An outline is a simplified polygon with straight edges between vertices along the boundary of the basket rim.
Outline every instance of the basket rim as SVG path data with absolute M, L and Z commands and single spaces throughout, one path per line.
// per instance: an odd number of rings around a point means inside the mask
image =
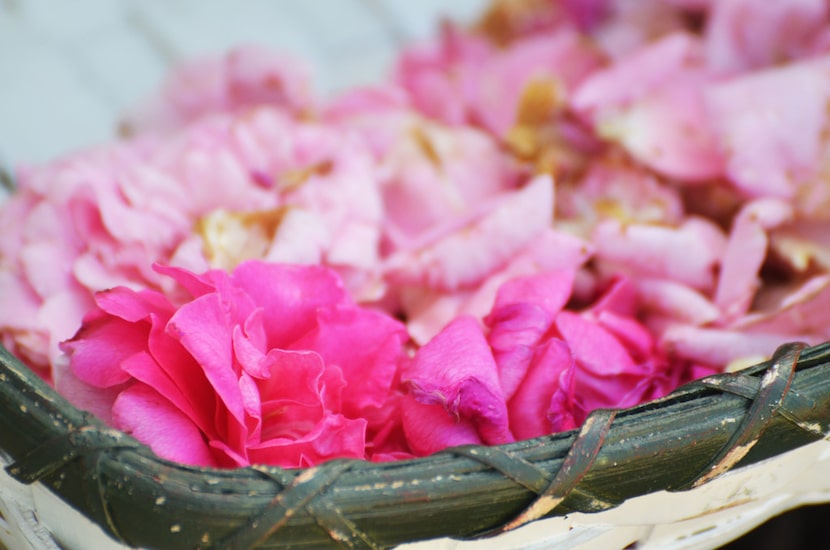
M 219 543 L 224 547 L 345 545 L 364 548 L 380 548 L 437 537 L 474 537 L 493 532 L 517 517 L 547 491 L 559 491 L 557 474 L 572 456 L 581 433 L 576 430 L 495 447 L 460 447 L 420 459 L 381 463 L 339 459 L 308 470 L 260 466 L 231 470 L 185 466 L 159 458 L 146 446 L 77 409 L 7 351 L 0 346 L 0 450 L 10 458 L 9 473 L 24 483 L 40 482 L 102 528 L 111 537 L 132 546 L 156 548 L 204 547 Z M 589 462 L 555 508 L 543 512 L 542 517 L 606 510 L 628 499 L 660 490 L 684 490 L 709 474 L 718 456 L 728 452 L 753 414 L 762 416 L 763 424 L 744 453 L 726 467 L 742 467 L 822 439 L 830 429 L 830 347 L 830 343 L 804 349 L 789 379 L 784 380 L 778 406 L 756 406 L 777 364 L 772 359 L 736 373 L 721 374 L 687 384 L 661 399 L 605 415 L 609 429 L 603 431 Z

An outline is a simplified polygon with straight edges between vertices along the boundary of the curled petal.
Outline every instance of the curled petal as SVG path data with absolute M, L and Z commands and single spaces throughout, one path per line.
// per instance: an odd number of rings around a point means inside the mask
M 439 404 L 435 403 L 421 403 L 413 395 L 405 395 L 401 405 L 402 421 L 408 444 L 414 453 L 419 456 L 426 456 L 442 450 L 448 447 L 470 444 L 483 444 L 473 420 L 455 415 Z
M 410 393 L 422 403 L 442 405 L 449 413 L 473 421 L 481 438 L 486 444 L 499 444 L 512 441 L 513 437 L 509 430 L 506 405 L 498 376 L 497 367 L 478 321 L 468 316 L 461 316 L 452 321 L 444 330 L 419 350 L 411 364 L 402 372 L 402 381 L 411 385 Z

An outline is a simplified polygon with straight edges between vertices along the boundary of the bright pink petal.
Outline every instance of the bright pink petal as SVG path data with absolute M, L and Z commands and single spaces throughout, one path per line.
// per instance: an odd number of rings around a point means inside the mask
M 619 374 L 632 371 L 635 367 L 632 359 L 625 347 L 610 333 L 602 327 L 570 311 L 563 311 L 557 316 L 555 324 L 559 332 L 571 348 L 579 365 L 597 374 L 604 375 Z
M 288 346 L 311 329 L 315 325 L 317 309 L 324 304 L 347 304 L 351 302 L 338 276 L 330 269 L 320 266 L 297 266 L 270 264 L 254 261 L 242 263 L 236 268 L 231 276 L 234 285 L 256 299 L 256 303 L 264 311 L 263 320 L 267 334 L 269 347 Z
M 455 415 L 439 404 L 426 404 L 419 402 L 414 396 L 408 395 L 404 397 L 401 411 L 405 433 L 410 447 L 416 456 L 427 456 L 449 447 L 462 445 L 483 443 L 479 435 L 473 420 Z
M 125 287 L 118 287 L 96 293 L 95 298 L 96 305 L 103 311 L 111 315 L 133 323 L 143 320 L 147 320 L 151 314 L 167 314 L 168 318 L 174 310 L 168 299 L 161 293 L 148 290 L 135 291 Z
M 199 364 L 217 396 L 240 426 L 245 424 L 244 411 L 238 387 L 238 378 L 233 369 L 233 360 L 231 336 L 231 327 L 234 320 L 218 294 L 207 294 L 196 299 L 180 308 L 173 316 L 167 326 L 167 333 L 178 341 Z
M 555 410 L 554 419 L 550 417 L 551 403 L 554 395 L 560 393 L 566 396 L 574 390 L 567 386 L 568 371 L 574 369 L 574 358 L 568 345 L 562 340 L 551 338 L 536 348 L 526 376 L 508 404 L 511 430 L 518 439 L 527 439 L 552 433 L 554 427 L 571 426 L 573 420 L 568 420 L 568 410 Z
M 248 454 L 252 464 L 270 464 L 289 468 L 308 467 L 330 460 L 341 458 L 363 459 L 365 455 L 365 439 L 366 421 L 362 419 L 349 419 L 341 415 L 327 415 L 307 433 L 296 439 L 275 438 L 264 440 L 259 444 L 253 444 L 248 447 Z
M 342 387 L 342 378 L 339 387 L 324 388 L 326 368 L 320 355 L 311 351 L 290 351 L 271 349 L 267 356 L 267 363 L 271 373 L 267 379 L 258 382 L 262 405 L 262 413 L 265 420 L 262 439 L 299 437 L 317 423 L 326 410 L 339 412 L 340 402 L 331 398 L 332 393 L 336 397 Z
M 177 408 L 150 387 L 142 384 L 136 384 L 119 394 L 113 406 L 113 422 L 117 428 L 135 437 L 141 441 L 148 442 L 155 453 L 163 458 L 181 463 L 202 466 L 215 466 L 216 462 L 200 430 Z
M 534 350 L 550 327 L 555 317 L 570 298 L 573 284 L 574 274 L 570 271 L 558 271 L 514 279 L 501 286 L 491 313 L 485 320 L 490 329 L 488 340 L 498 367 L 501 384 L 506 400 L 510 400 L 524 378 L 533 356 Z
M 509 430 L 506 405 L 498 376 L 497 367 L 478 321 L 468 316 L 462 316 L 455 319 L 439 334 L 419 350 L 411 364 L 402 372 L 402 381 L 410 385 L 410 394 L 423 403 L 440 404 L 450 413 L 471 420 L 475 425 L 483 441 L 489 444 L 499 444 L 512 441 L 513 437 Z
M 142 351 L 145 345 L 150 328 L 149 324 L 138 325 L 110 317 L 98 317 L 97 319 L 88 321 L 72 339 L 63 343 L 60 348 L 69 355 L 73 372 L 82 381 L 96 387 L 106 388 L 127 382 L 132 377 L 122 369 L 122 363 L 131 356 Z
M 597 323 L 615 337 L 624 346 L 635 361 L 647 361 L 654 352 L 655 348 L 654 338 L 647 328 L 634 318 L 620 315 L 612 311 L 601 311 L 596 317 Z
M 322 308 L 318 310 L 316 327 L 291 345 L 292 349 L 312 349 L 322 357 L 326 364 L 339 366 L 347 385 L 343 395 L 343 413 L 352 418 L 364 416 L 366 409 L 383 405 L 389 397 L 393 381 L 397 377 L 398 364 L 402 356 L 402 346 L 408 338 L 405 329 L 401 323 L 384 314 L 347 306 Z

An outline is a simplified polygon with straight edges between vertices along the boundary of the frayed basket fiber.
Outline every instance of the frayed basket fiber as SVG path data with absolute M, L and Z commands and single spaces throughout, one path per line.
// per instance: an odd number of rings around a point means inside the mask
M 830 344 L 807 348 L 798 343 L 780 347 L 771 360 L 739 372 L 712 376 L 684 386 L 665 398 L 629 409 L 594 411 L 581 429 L 503 446 L 453 448 L 424 459 L 381 464 L 340 460 L 302 471 L 260 466 L 232 471 L 187 467 L 159 459 L 144 445 L 75 408 L 5 350 L 0 348 L 0 450 L 9 476 L 22 486 L 38 483 L 124 545 L 145 548 L 388 548 L 410 542 L 439 538 L 502 540 L 506 532 L 542 518 L 603 512 L 642 495 L 667 491 L 680 498 L 732 469 L 742 471 L 825 438 L 830 428 Z M 10 518 L 0 518 L 0 535 L 5 524 L 7 541 L 13 540 Z

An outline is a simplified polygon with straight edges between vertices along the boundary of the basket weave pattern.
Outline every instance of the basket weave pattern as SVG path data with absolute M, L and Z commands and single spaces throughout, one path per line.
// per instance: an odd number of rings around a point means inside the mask
M 305 471 L 258 467 L 236 470 L 209 470 L 182 466 L 157 459 L 148 448 L 71 406 L 4 351 L 0 373 L 0 446 L 13 462 L 6 471 L 22 483 L 41 482 L 117 539 L 133 546 L 168 548 L 219 546 L 229 548 L 338 545 L 353 548 L 387 548 L 404 542 L 446 536 L 473 538 L 497 534 L 542 517 L 607 510 L 631 498 L 660 490 L 683 491 L 709 481 L 732 468 L 753 463 L 824 438 L 830 427 L 830 345 L 805 349 L 795 343 L 781 347 L 771 361 L 738 373 L 715 376 L 684 386 L 666 398 L 624 411 L 595 411 L 580 430 L 498 447 L 458 447 L 425 459 L 384 464 L 337 460 Z

